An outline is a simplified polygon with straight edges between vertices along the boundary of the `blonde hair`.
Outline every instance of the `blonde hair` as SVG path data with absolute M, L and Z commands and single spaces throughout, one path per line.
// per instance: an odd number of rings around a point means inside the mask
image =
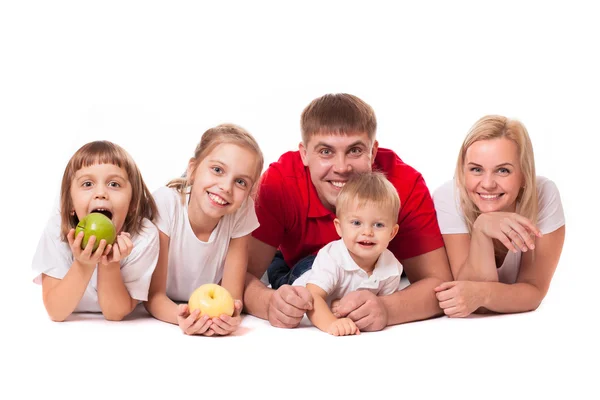
M 359 208 L 363 207 L 368 203 L 372 203 L 377 207 L 389 211 L 393 217 L 393 221 L 397 223 L 400 207 L 400 199 L 396 189 L 383 173 L 375 171 L 357 173 L 352 175 L 341 190 L 336 201 L 336 216 L 339 218 L 348 208 L 353 202 L 357 201 Z
M 195 149 L 193 158 L 194 162 L 190 176 L 185 176 L 180 178 L 176 178 L 167 183 L 168 187 L 176 189 L 181 195 L 182 202 L 185 202 L 185 197 L 187 193 L 187 188 L 191 188 L 193 183 L 190 179 L 194 174 L 198 166 L 206 156 L 212 152 L 216 147 L 222 144 L 233 144 L 252 151 L 256 156 L 256 167 L 253 176 L 253 185 L 250 192 L 257 187 L 257 182 L 262 172 L 264 162 L 264 158 L 261 149 L 253 136 L 241 127 L 233 124 L 221 124 L 205 131 Z
M 312 101 L 303 111 L 301 117 L 301 130 L 303 143 L 306 144 L 313 135 L 322 134 L 347 135 L 351 133 L 363 132 L 367 133 L 370 140 L 374 140 L 376 131 L 377 124 L 374 111 L 369 105 L 359 98 L 350 94 L 342 93 L 338 94 L 327 94 Z
M 144 181 L 140 171 L 133 159 L 123 148 L 109 141 L 94 141 L 84 145 L 76 151 L 67 164 L 62 178 L 60 207 L 61 213 L 61 237 L 64 242 L 69 231 L 77 226 L 79 220 L 76 214 L 70 215 L 74 207 L 70 192 L 72 183 L 75 177 L 76 172 L 82 168 L 98 164 L 111 164 L 124 169 L 132 188 L 132 197 L 122 231 L 136 234 L 141 231 L 143 219 L 147 217 L 151 222 L 157 214 L 157 208 L 153 198 Z
M 517 146 L 520 167 L 523 175 L 524 186 L 518 195 L 516 213 L 528 218 L 535 223 L 537 222 L 538 205 L 536 179 L 534 156 L 532 144 L 525 126 L 519 120 L 513 120 L 497 115 L 488 115 L 479 119 L 471 128 L 464 141 L 460 150 L 456 166 L 455 177 L 460 200 L 460 204 L 467 223 L 469 234 L 472 230 L 473 224 L 481 212 L 468 195 L 465 185 L 465 161 L 467 149 L 474 143 L 481 140 L 490 140 L 500 138 L 505 138 L 513 141 Z

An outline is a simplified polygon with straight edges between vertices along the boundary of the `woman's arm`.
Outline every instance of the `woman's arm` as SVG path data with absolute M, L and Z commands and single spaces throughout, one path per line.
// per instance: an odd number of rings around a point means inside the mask
M 536 238 L 535 245 L 535 251 L 529 251 L 523 254 L 519 273 L 516 283 L 511 285 L 499 283 L 490 283 L 482 306 L 492 311 L 503 313 L 512 313 L 536 310 L 546 295 L 561 255 L 565 236 L 565 225 L 541 238 Z
M 145 307 L 151 315 L 160 320 L 178 325 L 178 306 L 173 301 L 169 299 L 166 293 L 168 270 L 168 260 L 169 244 L 170 240 L 168 236 L 159 230 L 159 255 L 156 267 L 153 273 L 148 295 L 148 301 L 144 302 Z
M 523 253 L 518 277 L 515 284 L 507 284 L 496 282 L 481 282 L 461 281 L 447 282 L 437 287 L 436 292 L 440 307 L 444 310 L 445 314 L 452 317 L 465 317 L 481 307 L 499 313 L 514 313 L 535 310 L 545 297 L 555 270 L 559 261 L 564 241 L 565 227 L 563 226 L 555 231 L 535 239 L 535 251 L 530 251 Z
M 60 322 L 64 321 L 75 309 L 83 296 L 95 269 L 95 265 L 87 265 L 75 260 L 72 264 L 67 273 L 62 279 L 58 279 L 42 274 L 42 288 L 44 305 L 49 316 L 53 321 Z

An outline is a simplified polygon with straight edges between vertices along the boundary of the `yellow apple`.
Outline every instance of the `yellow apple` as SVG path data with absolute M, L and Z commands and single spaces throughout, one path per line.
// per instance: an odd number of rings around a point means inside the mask
M 204 284 L 197 288 L 190 297 L 188 302 L 189 312 L 191 313 L 198 308 L 200 311 L 199 317 L 205 315 L 211 318 L 218 317 L 223 314 L 232 316 L 234 312 L 234 300 L 228 290 L 221 286 L 216 284 Z

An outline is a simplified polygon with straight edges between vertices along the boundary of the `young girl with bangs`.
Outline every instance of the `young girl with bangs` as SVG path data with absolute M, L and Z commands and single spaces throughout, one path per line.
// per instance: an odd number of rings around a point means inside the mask
M 61 186 L 60 213 L 51 217 L 39 241 L 32 265 L 35 283 L 42 285 L 43 301 L 49 317 L 54 321 L 63 321 L 74 312 L 101 312 L 107 320 L 118 321 L 130 314 L 139 303 L 147 299 L 150 280 L 158 259 L 158 232 L 152 221 L 156 214 L 156 206 L 138 168 L 132 158 L 123 148 L 109 141 L 95 141 L 86 144 L 76 151 L 69 161 L 64 172 Z M 80 220 L 93 212 L 99 212 L 110 218 L 116 229 L 117 237 L 112 246 L 102 239 L 94 251 L 95 237 L 90 237 L 85 248 L 81 249 L 84 233 L 75 234 L 75 228 Z

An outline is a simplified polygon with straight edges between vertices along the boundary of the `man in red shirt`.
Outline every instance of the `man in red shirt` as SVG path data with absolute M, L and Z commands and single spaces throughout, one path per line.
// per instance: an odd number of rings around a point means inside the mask
M 255 208 L 261 226 L 254 231 L 250 240 L 248 270 L 244 300 L 246 311 L 255 316 L 268 320 L 274 326 L 292 328 L 299 324 L 306 310 L 312 309 L 312 297 L 306 288 L 291 285 L 295 279 L 310 268 L 315 255 L 324 245 L 339 238 L 334 227 L 335 203 L 338 193 L 352 173 L 371 170 L 381 170 L 397 189 L 401 202 L 398 220 L 399 231 L 388 247 L 402 264 L 411 285 L 391 295 L 379 297 L 368 291 L 356 291 L 345 296 L 333 309 L 335 316 L 351 318 L 362 332 L 380 330 L 389 325 L 425 319 L 442 314 L 433 288 L 452 279 L 433 203 L 428 189 L 420 173 L 403 162 L 393 151 L 379 148 L 375 139 L 376 121 L 374 112 L 370 106 L 355 96 L 347 94 L 329 94 L 313 100 L 303 111 L 301 120 L 302 138 L 298 151 L 285 153 L 264 172 L 259 185 Z M 259 279 L 267 269 L 272 288 L 266 287 Z

